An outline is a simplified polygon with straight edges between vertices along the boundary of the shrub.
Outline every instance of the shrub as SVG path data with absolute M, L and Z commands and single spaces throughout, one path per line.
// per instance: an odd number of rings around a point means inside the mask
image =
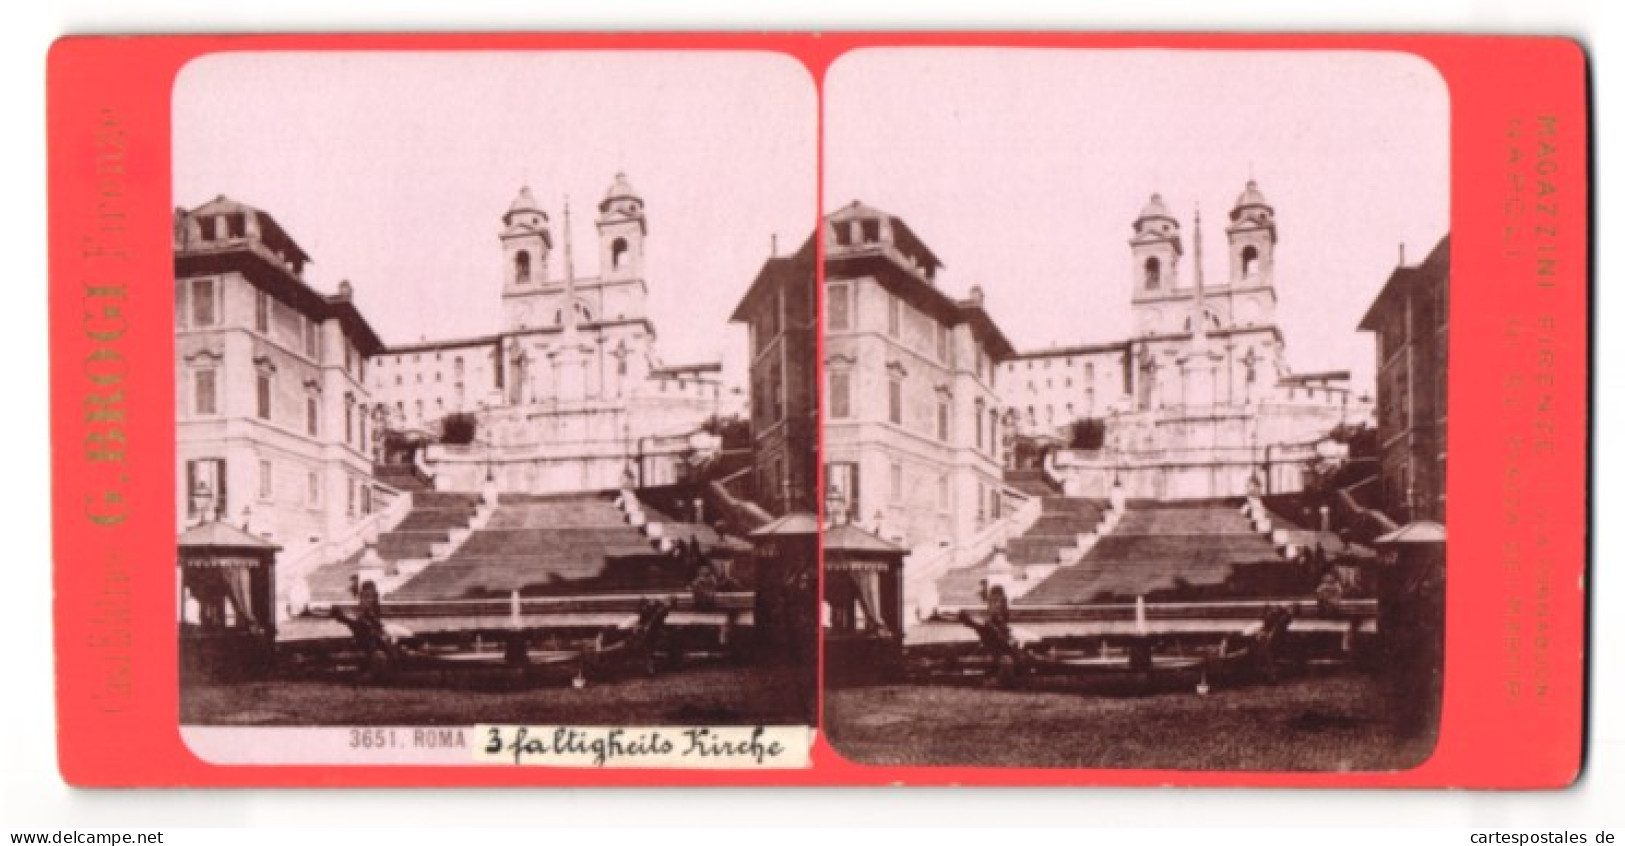
M 441 442 L 450 445 L 468 445 L 474 442 L 477 435 L 477 419 L 474 415 L 467 413 L 452 413 L 443 419 L 441 429 Z

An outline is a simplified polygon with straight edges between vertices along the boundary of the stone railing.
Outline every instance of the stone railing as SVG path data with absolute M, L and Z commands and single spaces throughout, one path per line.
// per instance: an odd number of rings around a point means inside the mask
M 1007 498 L 1023 500 L 1012 511 L 958 544 L 949 543 L 918 548 L 904 558 L 904 607 L 915 609 L 915 620 L 926 620 L 935 612 L 937 603 L 935 583 L 950 570 L 972 566 L 988 558 L 1010 538 L 1025 534 L 1042 515 L 1042 498 L 1028 497 L 1012 491 L 1006 491 Z
M 413 452 L 412 467 L 416 475 L 432 490 L 436 490 L 436 471 L 426 463 L 426 457 L 427 449 L 420 449 Z
M 377 496 L 381 493 L 386 501 L 367 516 L 349 525 L 341 534 L 312 545 L 287 561 L 279 562 L 278 581 L 289 587 L 305 578 L 316 569 L 328 563 L 346 558 L 358 552 L 377 537 L 400 523 L 411 510 L 412 500 L 410 495 L 374 481 L 374 504 L 378 504 Z M 279 590 L 279 618 L 302 612 L 303 608 L 292 608 L 293 604 L 304 604 L 295 591 L 285 589 Z

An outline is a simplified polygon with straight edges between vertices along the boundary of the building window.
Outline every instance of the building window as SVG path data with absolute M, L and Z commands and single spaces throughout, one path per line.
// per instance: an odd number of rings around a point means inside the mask
M 949 441 L 950 419 L 950 408 L 948 399 L 940 396 L 937 401 L 936 416 L 936 431 L 938 440 L 945 442 Z
M 197 328 L 214 326 L 217 322 L 216 296 L 216 284 L 213 278 L 192 279 L 191 286 L 191 305 L 192 327 Z
M 1146 259 L 1144 266 L 1144 289 L 1149 290 L 1159 290 L 1161 281 L 1161 270 L 1160 261 L 1157 257 L 1153 256 Z
M 272 413 L 272 373 L 262 369 L 256 375 L 256 416 L 263 420 L 270 420 Z
M 864 243 L 878 243 L 880 240 L 880 221 L 873 219 L 866 219 L 861 221 L 861 227 L 862 239 Z
M 307 319 L 303 322 L 304 332 L 304 351 L 306 356 L 314 360 L 320 360 L 320 349 L 319 326 L 316 322 Z
M 900 336 L 901 326 L 901 313 L 902 305 L 900 300 L 894 295 L 888 295 L 887 334 L 895 339 Z
M 904 498 L 904 476 L 902 464 L 894 461 L 890 466 L 890 475 L 889 498 L 892 503 L 901 503 Z
M 902 381 L 894 376 L 888 383 L 888 421 L 893 424 L 902 425 Z
M 975 400 L 975 449 L 984 449 L 985 425 L 983 416 L 985 404 L 982 399 Z
M 232 213 L 224 217 L 226 228 L 228 238 L 242 238 L 246 237 L 246 215 L 242 213 Z
M 422 421 L 424 418 L 424 406 L 423 401 L 420 399 L 415 401 L 415 413 L 417 421 Z
M 358 492 L 358 486 L 354 477 L 347 478 L 347 502 L 346 513 L 348 517 L 354 518 L 357 513 L 359 495 Z
M 851 287 L 846 284 L 833 284 L 829 286 L 828 321 L 829 329 L 833 331 L 843 331 L 851 328 L 851 316 L 850 312 L 851 294 Z
M 611 248 L 611 265 L 612 269 L 619 269 L 623 267 L 625 263 L 629 249 L 629 245 L 625 238 L 616 238 L 613 242 Z
M 526 251 L 521 250 L 515 254 L 515 279 L 518 284 L 524 284 L 529 282 L 531 277 L 531 259 L 530 254 Z
M 262 334 L 270 334 L 270 307 L 271 299 L 267 292 L 256 289 L 255 329 Z
M 355 443 L 354 423 L 355 419 L 355 399 L 347 394 L 345 408 L 345 439 L 346 443 Z
M 194 370 L 193 378 L 194 396 L 193 410 L 195 414 L 201 416 L 218 414 L 217 395 L 217 371 L 213 368 Z
M 830 404 L 830 414 L 833 419 L 844 419 L 849 418 L 851 413 L 850 398 L 851 375 L 849 371 L 830 371 L 829 376 Z
M 314 507 L 321 505 L 321 489 L 319 477 L 316 472 L 312 471 L 307 473 L 307 486 L 306 495 L 307 505 Z
M 258 495 L 261 500 L 271 500 L 273 496 L 273 488 L 272 465 L 270 461 L 261 459 L 258 464 L 259 474 Z
M 998 420 L 997 411 L 990 408 L 987 412 L 988 433 L 987 450 L 990 454 L 996 455 L 999 443 L 998 438 Z
M 306 425 L 307 435 L 314 438 L 319 436 L 319 407 L 317 398 L 314 396 L 307 396 L 306 407 Z
M 209 458 L 188 460 L 186 464 L 187 486 L 186 508 L 188 518 L 196 520 L 212 520 L 228 513 L 227 479 L 224 459 Z M 206 513 L 200 511 L 198 507 L 202 504 L 200 494 L 207 494 L 213 506 L 212 512 Z
M 776 359 L 770 363 L 769 378 L 770 423 L 776 423 L 783 419 L 785 412 L 784 380 L 779 361 Z
M 763 310 L 766 321 L 765 332 L 766 340 L 770 340 L 781 332 L 781 323 L 783 312 L 783 289 L 774 289 L 768 309 Z
M 826 484 L 828 492 L 835 496 L 845 512 L 845 517 L 849 520 L 858 520 L 862 518 L 861 504 L 859 500 L 858 464 L 850 462 L 833 462 L 826 465 Z
M 1248 245 L 1242 249 L 1241 258 L 1241 274 L 1244 279 L 1250 279 L 1256 275 L 1258 268 L 1259 253 L 1256 247 L 1252 245 Z

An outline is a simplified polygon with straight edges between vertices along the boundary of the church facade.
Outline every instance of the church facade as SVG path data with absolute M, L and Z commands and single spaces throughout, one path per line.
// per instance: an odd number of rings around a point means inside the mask
M 648 289 L 644 260 L 648 223 L 644 201 L 625 176 L 618 173 L 596 209 L 598 275 L 578 275 L 569 230 L 571 209 L 563 208 L 562 237 L 556 240 L 551 217 L 524 186 L 502 216 L 498 237 L 504 267 L 501 289 L 503 326 L 488 336 L 387 348 L 378 355 L 373 386 L 381 412 L 391 429 L 432 431 L 447 414 L 471 414 L 476 419 L 477 443 L 463 445 L 439 444 L 428 448 L 423 461 L 442 489 L 475 490 L 489 478 L 503 490 L 540 493 L 612 488 L 631 478 L 639 485 L 675 482 L 682 472 L 683 457 L 707 446 L 695 432 L 706 419 L 726 411 L 719 363 L 667 366 L 658 357 L 656 329 L 646 309 Z
M 1086 449 L 1062 449 L 1053 454 L 1050 469 L 1074 495 L 1105 497 L 1116 483 L 1129 498 L 1192 499 L 1243 496 L 1254 486 L 1273 493 L 1300 490 L 1306 468 L 1341 448 L 1325 438 L 1337 425 L 1368 420 L 1371 405 L 1351 392 L 1347 372 L 1293 373 L 1287 361 L 1285 339 L 1276 319 L 1277 287 L 1275 254 L 1279 241 L 1275 211 L 1255 182 L 1249 181 L 1230 209 L 1224 230 L 1227 276 L 1213 281 L 1204 277 L 1202 220 L 1198 210 L 1191 222 L 1191 238 L 1160 195 L 1153 194 L 1133 222 L 1129 246 L 1132 335 L 1121 341 L 1035 351 L 1016 355 L 1004 365 L 1006 416 L 1013 432 L 1064 440 L 1067 426 L 1082 418 L 1104 423 L 1104 442 Z

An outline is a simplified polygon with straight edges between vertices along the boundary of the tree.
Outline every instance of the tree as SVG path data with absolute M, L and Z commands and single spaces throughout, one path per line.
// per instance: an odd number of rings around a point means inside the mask
M 702 424 L 702 430 L 721 439 L 723 451 L 748 450 L 752 444 L 752 435 L 750 421 L 735 415 L 724 417 L 713 415 Z
M 477 435 L 477 419 L 473 414 L 465 413 L 452 413 L 443 418 L 441 426 L 441 443 L 449 445 L 468 445 L 473 443 Z
M 1104 446 L 1106 431 L 1105 421 L 1095 418 L 1081 418 L 1070 424 L 1069 441 L 1068 445 L 1069 449 L 1086 450 L 1099 450 Z

